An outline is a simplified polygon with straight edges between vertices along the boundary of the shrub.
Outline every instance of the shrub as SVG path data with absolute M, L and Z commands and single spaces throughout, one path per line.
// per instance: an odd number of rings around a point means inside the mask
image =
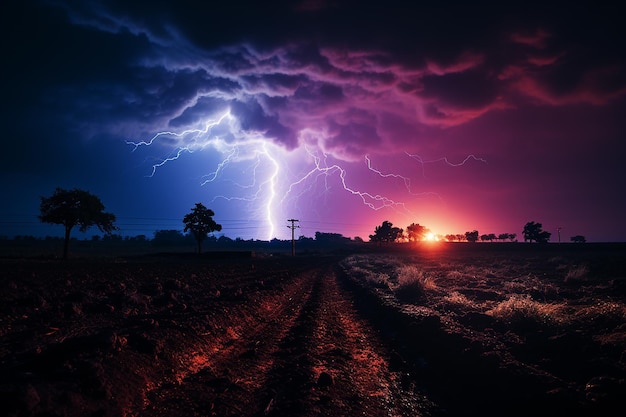
M 499 303 L 492 309 L 485 313 L 495 318 L 511 323 L 524 324 L 530 323 L 543 324 L 557 324 L 563 322 L 563 306 L 557 304 L 537 302 L 528 295 L 514 294 L 508 299 Z
M 345 272 L 354 279 L 363 280 L 375 287 L 388 289 L 397 281 L 393 272 L 397 269 L 400 264 L 399 260 L 393 258 L 377 256 L 368 256 L 352 255 L 341 262 Z
M 579 265 L 573 267 L 569 269 L 564 278 L 564 283 L 569 283 L 573 282 L 580 281 L 587 279 L 589 271 L 587 265 Z
M 405 302 L 414 302 L 423 297 L 426 291 L 436 288 L 435 284 L 429 277 L 425 276 L 424 271 L 419 269 L 416 265 L 404 265 L 397 268 L 397 286 L 395 289 L 395 294 L 398 299 Z
M 452 291 L 444 297 L 445 302 L 451 305 L 464 307 L 467 309 L 472 309 L 476 308 L 476 303 L 468 298 L 463 294 L 457 291 Z
M 595 304 L 585 306 L 577 310 L 572 317 L 586 325 L 603 326 L 611 327 L 623 324 L 626 320 L 626 307 L 623 303 L 610 301 L 599 301 Z

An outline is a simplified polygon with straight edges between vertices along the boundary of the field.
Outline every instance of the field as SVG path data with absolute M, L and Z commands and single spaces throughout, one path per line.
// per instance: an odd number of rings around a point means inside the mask
M 423 416 L 621 416 L 626 405 L 626 244 L 467 244 L 450 244 L 369 248 L 351 253 L 328 251 L 296 255 L 241 252 L 210 253 L 203 256 L 182 253 L 104 258 L 83 257 L 65 261 L 43 258 L 0 258 L 0 408 L 10 416 Z

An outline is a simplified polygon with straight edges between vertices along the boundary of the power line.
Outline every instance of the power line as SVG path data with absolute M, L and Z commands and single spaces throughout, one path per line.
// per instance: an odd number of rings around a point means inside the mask
M 181 218 L 168 217 L 130 216 L 116 216 L 116 224 L 124 234 L 150 234 L 158 230 L 182 230 L 183 226 Z M 0 235 L 6 234 L 11 235 L 26 235 L 33 234 L 38 235 L 52 232 L 53 225 L 45 224 L 40 221 L 37 214 L 9 212 L 10 213 L 0 213 Z M 314 231 L 339 230 L 343 233 L 360 230 L 372 226 L 368 224 L 312 220 L 289 219 L 292 236 L 295 245 L 295 229 L 298 228 L 309 233 Z M 246 219 L 237 219 L 229 218 L 217 220 L 228 234 L 249 234 L 264 227 L 262 222 Z
M 296 225 L 295 226 L 295 222 L 299 222 L 299 220 L 295 219 L 289 219 L 286 221 L 291 222 L 291 226 L 286 226 L 291 229 L 292 235 L 292 256 L 295 256 L 295 239 L 294 232 L 295 234 L 295 229 L 301 227 Z

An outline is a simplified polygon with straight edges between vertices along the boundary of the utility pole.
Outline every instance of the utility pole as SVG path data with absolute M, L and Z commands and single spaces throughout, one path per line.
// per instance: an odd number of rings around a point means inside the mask
M 291 229 L 292 235 L 292 256 L 295 256 L 295 229 L 301 227 L 297 225 L 295 225 L 295 222 L 299 222 L 299 220 L 295 219 L 289 219 L 286 221 L 291 222 L 291 226 L 286 226 Z
M 561 227 L 557 227 L 558 239 L 558 243 L 561 243 L 561 229 L 562 229 Z

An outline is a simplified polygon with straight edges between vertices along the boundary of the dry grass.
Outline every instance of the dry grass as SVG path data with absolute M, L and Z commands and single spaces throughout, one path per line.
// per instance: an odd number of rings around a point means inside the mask
M 448 305 L 462 308 L 464 310 L 475 310 L 480 307 L 477 303 L 458 291 L 453 291 L 448 294 L 444 296 L 443 301 Z
M 397 298 L 405 302 L 415 302 L 424 296 L 427 291 L 436 289 L 437 287 L 432 279 L 424 271 L 414 264 L 408 264 L 397 267 L 395 273 L 396 275 L 397 283 L 394 291 Z
M 626 306 L 618 301 L 604 298 L 588 299 L 591 290 L 588 285 L 592 282 L 608 282 L 608 279 L 597 275 L 586 261 L 574 254 L 541 257 L 534 253 L 529 256 L 522 252 L 514 255 L 465 256 L 452 253 L 409 257 L 381 255 L 357 255 L 349 258 L 343 263 L 347 273 L 390 291 L 401 302 L 440 308 L 444 312 L 449 311 L 464 312 L 471 311 L 484 313 L 502 322 L 513 324 L 528 324 L 561 328 L 565 325 L 615 328 L 626 321 Z
M 544 303 L 533 300 L 529 295 L 519 294 L 513 294 L 508 299 L 498 303 L 496 306 L 485 312 L 489 315 L 500 320 L 512 323 L 527 322 L 531 321 L 540 324 L 558 325 L 565 322 L 565 304 L 548 303 Z
M 626 265 L 624 255 L 626 246 L 613 247 L 591 246 L 540 246 L 520 245 L 518 250 L 498 250 L 501 246 L 493 245 L 494 251 L 487 251 L 487 245 L 465 246 L 458 245 L 445 252 L 420 252 L 418 256 L 404 257 L 375 256 L 376 260 L 359 259 L 359 267 L 386 274 L 381 280 L 389 280 L 384 300 L 395 297 L 402 312 L 415 317 L 438 317 L 438 329 L 459 336 L 469 352 L 476 351 L 498 363 L 498 369 L 513 369 L 516 376 L 523 368 L 540 372 L 552 382 L 563 381 L 563 393 L 589 393 L 589 378 L 607 373 L 616 374 L 623 382 L 626 341 Z M 616 395 L 612 401 L 623 403 L 623 391 L 608 387 L 605 396 Z
M 582 281 L 586 280 L 589 275 L 589 270 L 588 266 L 583 264 L 584 265 L 577 265 L 570 268 L 567 272 L 564 278 L 564 282 L 567 283 Z
M 585 324 L 612 323 L 616 325 L 620 325 L 626 322 L 626 305 L 620 302 L 609 301 L 605 300 L 599 300 L 595 303 L 590 305 L 583 306 L 577 309 L 572 318 Z
M 342 261 L 341 265 L 347 274 L 353 277 L 367 282 L 378 288 L 384 288 L 389 289 L 396 282 L 395 273 L 395 268 L 402 264 L 399 260 L 392 258 L 376 256 L 356 255 L 352 255 Z
M 397 283 L 399 287 L 418 283 L 426 290 L 435 290 L 437 287 L 433 280 L 425 271 L 414 264 L 409 264 L 407 265 L 402 265 L 396 269 Z
M 349 275 L 366 281 L 376 287 L 391 289 L 399 300 L 406 302 L 415 302 L 425 295 L 425 291 L 433 291 L 437 289 L 437 286 L 429 273 L 416 263 L 416 261 L 408 262 L 405 260 L 380 256 L 367 256 L 356 255 L 346 258 L 342 263 L 343 268 Z

